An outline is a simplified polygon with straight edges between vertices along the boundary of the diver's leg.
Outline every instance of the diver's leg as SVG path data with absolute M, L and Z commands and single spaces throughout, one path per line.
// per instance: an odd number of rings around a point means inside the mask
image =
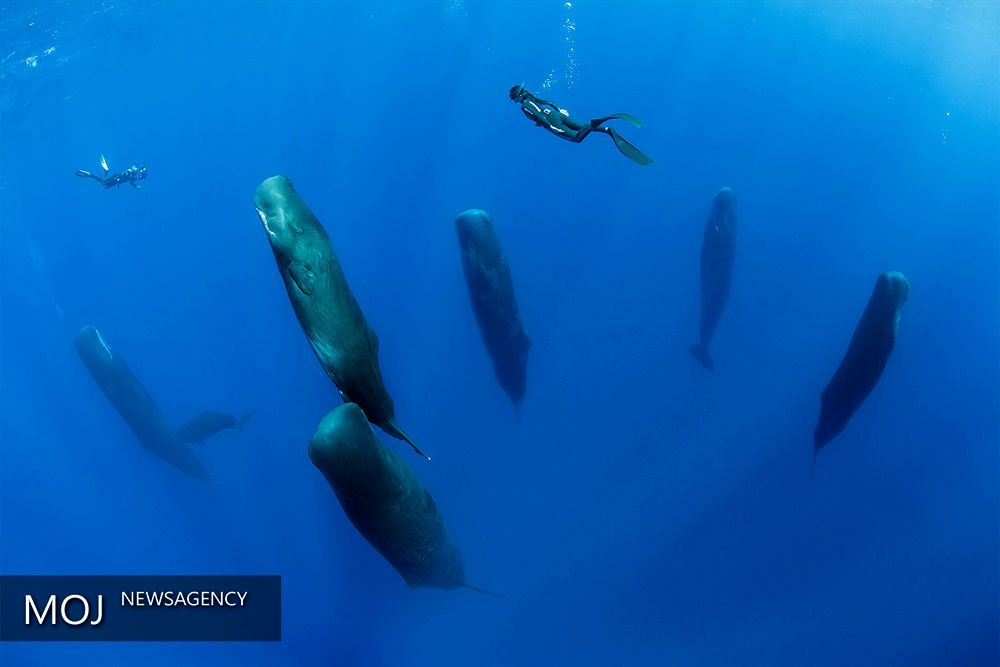
M 585 126 L 577 131 L 575 135 L 564 135 L 567 139 L 575 143 L 581 143 L 585 137 L 590 134 L 593 129 L 594 128 Z
M 602 126 L 594 129 L 597 131 L 602 132 L 611 136 L 620 152 L 642 166 L 649 166 L 654 160 L 644 154 L 623 138 L 611 127 Z
M 77 170 L 75 173 L 76 176 L 83 177 L 88 177 L 94 179 L 103 184 L 103 179 L 100 177 L 85 170 Z

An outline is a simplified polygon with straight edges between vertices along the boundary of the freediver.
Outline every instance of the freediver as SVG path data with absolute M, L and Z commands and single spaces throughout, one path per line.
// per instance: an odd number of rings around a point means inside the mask
M 84 170 L 77 170 L 75 173 L 76 176 L 93 178 L 102 184 L 105 189 L 115 186 L 119 186 L 124 183 L 129 183 L 134 187 L 138 189 L 141 187 L 137 181 L 147 178 L 147 171 L 145 167 L 135 163 L 122 173 L 114 174 L 109 175 L 109 169 L 106 161 L 102 153 L 100 157 L 101 164 L 104 170 L 104 177 L 102 177 Z
M 620 119 L 642 128 L 645 124 L 631 114 L 619 113 L 591 120 L 586 124 L 570 117 L 569 112 L 561 108 L 555 103 L 538 97 L 528 91 L 520 84 L 511 88 L 509 94 L 511 100 L 521 104 L 521 108 L 525 115 L 539 126 L 566 140 L 579 143 L 593 131 L 601 132 L 611 136 L 620 152 L 643 167 L 652 163 L 653 159 L 644 154 L 618 134 L 614 128 L 602 125 L 608 120 Z

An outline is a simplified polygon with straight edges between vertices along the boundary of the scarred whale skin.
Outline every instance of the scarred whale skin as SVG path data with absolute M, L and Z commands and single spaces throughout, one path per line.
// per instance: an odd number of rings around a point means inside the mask
M 79 356 L 100 388 L 137 437 L 144 448 L 189 475 L 205 481 L 209 480 L 208 474 L 192 451 L 178 439 L 175 432 L 161 412 L 146 389 L 130 370 L 122 358 L 109 347 L 97 329 L 91 326 L 84 326 L 75 336 L 74 343 Z
M 460 552 L 447 534 L 442 517 L 433 498 L 403 459 L 381 443 L 375 435 L 360 408 L 351 402 L 333 408 L 321 421 L 309 444 L 308 453 L 312 462 L 324 476 L 337 497 L 348 518 L 359 532 L 397 571 L 411 588 L 424 587 L 451 589 L 467 585 Z
M 708 349 L 729 296 L 732 271 L 735 253 L 735 236 L 736 226 L 735 193 L 731 188 L 723 187 L 714 196 L 711 214 L 705 226 L 703 243 L 701 251 L 701 312 L 699 329 L 700 342 L 690 348 L 691 353 L 710 371 L 714 371 L 714 363 L 709 354 Z
M 378 358 L 378 338 L 368 323 L 347 283 L 328 234 L 285 175 L 278 175 L 261 182 L 255 193 L 254 202 L 266 233 L 295 314 L 325 372 L 338 388 L 344 400 L 358 405 L 370 421 L 392 436 L 407 441 L 419 454 L 425 455 L 399 426 L 396 420 L 393 401 L 384 384 Z
M 874 388 L 881 376 L 896 342 L 901 311 L 909 293 L 909 283 L 902 273 L 891 271 L 879 275 L 871 297 L 853 335 L 846 353 L 833 377 L 821 395 L 821 411 L 814 435 L 814 449 L 813 470 L 818 452 L 829 442 L 843 431 L 851 417 Z
M 471 304 L 485 347 L 494 365 L 495 378 L 518 410 L 526 390 L 526 367 L 531 341 L 525 332 L 516 301 L 509 267 L 491 216 L 483 210 L 471 209 L 463 212 L 456 218 L 455 224 L 461 250 L 463 272 L 466 280 Z

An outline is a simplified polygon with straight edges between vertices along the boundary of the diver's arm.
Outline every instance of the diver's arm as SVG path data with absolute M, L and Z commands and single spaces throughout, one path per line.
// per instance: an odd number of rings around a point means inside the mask
M 540 108 L 544 106 L 547 107 L 551 107 L 554 111 L 558 111 L 560 116 L 564 118 L 569 118 L 569 112 L 567 111 L 551 100 L 542 99 L 541 97 L 536 97 L 532 94 L 531 98 L 535 105 Z M 580 127 L 575 129 L 583 129 L 584 125 L 580 125 Z
M 541 105 L 549 106 L 556 110 L 561 112 L 563 111 L 555 102 L 544 99 L 536 96 L 532 94 L 531 97 L 535 102 Z
M 577 121 L 571 119 L 568 111 L 558 106 L 555 102 L 532 96 L 532 100 L 537 108 L 542 112 L 541 106 L 547 106 L 551 108 L 559 114 L 559 119 L 558 124 L 573 130 L 578 131 L 588 126 L 588 124 Z M 549 112 L 542 111 L 547 114 Z
M 544 111 L 532 100 L 526 100 L 521 104 L 521 109 L 524 114 L 538 125 L 547 126 L 550 124 Z

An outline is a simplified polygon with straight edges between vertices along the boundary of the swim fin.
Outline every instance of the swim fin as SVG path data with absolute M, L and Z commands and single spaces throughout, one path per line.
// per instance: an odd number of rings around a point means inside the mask
M 105 172 L 105 177 L 109 171 L 109 167 L 108 166 L 105 158 L 103 154 L 100 154 L 100 162 Z
M 613 139 L 617 147 L 624 155 L 640 165 L 645 167 L 652 163 L 654 160 L 644 154 L 618 134 L 614 129 L 609 127 L 605 130 Z
M 602 123 L 607 120 L 618 119 L 624 120 L 636 127 L 645 127 L 645 123 L 644 123 L 633 115 L 626 113 L 617 113 L 602 119 Z

